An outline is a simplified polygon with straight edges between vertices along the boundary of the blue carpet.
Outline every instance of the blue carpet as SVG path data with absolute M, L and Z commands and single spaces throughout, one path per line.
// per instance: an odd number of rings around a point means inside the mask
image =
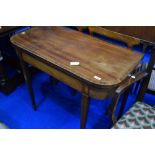
M 33 87 L 34 89 L 36 102 L 38 107 L 37 111 L 33 111 L 30 99 L 27 88 L 25 83 L 21 84 L 13 93 L 8 96 L 6 96 L 0 93 L 0 121 L 5 123 L 9 128 L 19 128 L 23 129 L 28 128 L 35 129 L 40 128 L 44 128 L 49 129 L 47 128 L 58 129 L 56 128 L 65 129 L 74 129 L 79 128 L 80 120 L 80 112 L 81 98 L 81 94 L 78 92 L 74 94 L 72 93 L 73 89 L 60 82 L 56 85 L 51 85 L 49 76 L 44 73 L 40 72 L 33 76 Z M 90 107 L 88 115 L 87 128 L 101 128 L 106 129 L 111 127 L 111 119 L 105 114 L 111 102 L 111 99 L 101 100 L 90 99 Z M 124 113 L 132 106 L 135 101 L 135 95 L 130 95 L 124 111 Z M 155 104 L 155 97 L 146 93 L 145 99 L 145 103 L 146 102 L 152 105 Z M 144 61 L 149 61 L 149 52 L 147 52 L 144 57 Z M 119 111 L 119 104 L 116 111 L 117 115 Z M 139 47 L 135 50 L 141 51 L 141 46 Z
M 6 96 L 0 93 L 0 121 L 4 123 L 11 128 L 54 128 L 60 128 L 64 129 L 73 128 L 79 128 L 80 120 L 80 107 L 81 95 L 78 91 L 74 96 L 72 93 L 72 89 L 66 85 L 61 82 L 56 85 L 52 86 L 50 83 L 49 77 L 46 73 L 38 72 L 33 78 L 33 86 L 35 94 L 36 102 L 38 107 L 38 111 L 33 111 L 31 104 L 30 98 L 25 83 L 21 84 L 13 93 L 8 96 Z M 110 103 L 111 99 L 100 100 L 90 99 L 90 108 L 88 116 L 87 128 L 110 128 L 111 123 L 110 118 L 106 115 L 106 111 Z M 130 95 L 124 112 L 130 108 L 134 102 L 135 97 L 132 95 Z M 146 95 L 146 102 L 155 103 L 155 98 L 150 95 Z M 119 110 L 119 105 L 117 110 Z
M 72 89 L 62 83 L 58 83 L 58 84 L 51 87 L 49 77 L 47 74 L 40 72 L 33 77 L 33 86 L 38 107 L 38 111 L 33 111 L 31 104 L 30 98 L 28 93 L 26 85 L 24 83 L 17 88 L 13 93 L 8 96 L 6 96 L 0 93 L 0 121 L 4 122 L 11 128 L 79 128 L 80 118 L 80 108 L 81 94 L 77 92 L 74 96 L 71 93 Z M 90 104 L 90 111 L 88 119 L 87 128 L 100 128 L 102 127 L 107 128 L 109 124 L 104 120 L 104 114 L 107 107 L 108 100 L 104 102 L 103 101 L 91 99 Z

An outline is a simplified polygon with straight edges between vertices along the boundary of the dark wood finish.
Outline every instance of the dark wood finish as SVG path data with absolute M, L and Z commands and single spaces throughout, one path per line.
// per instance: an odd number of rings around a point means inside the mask
M 135 37 L 136 38 L 138 38 L 147 42 L 150 42 L 155 43 L 155 26 L 103 26 L 103 27 L 112 31 L 113 31 L 124 34 Z
M 22 69 L 24 77 L 28 87 L 29 93 L 31 97 L 32 105 L 34 110 L 36 110 L 37 107 L 36 107 L 34 94 L 33 91 L 31 80 L 31 76 L 29 71 L 28 68 L 27 64 L 23 61 L 21 53 L 18 53 L 18 57 L 19 56 Z
M 106 29 L 102 27 L 96 26 L 89 26 L 88 28 L 91 35 L 93 35 L 93 33 L 97 33 L 101 35 L 103 35 L 110 38 L 117 40 L 118 40 L 127 44 L 128 48 L 132 49 L 133 46 L 140 44 L 140 40 L 136 38 L 123 34 L 113 31 Z
M 86 123 L 88 104 L 89 106 L 88 99 L 90 97 L 101 99 L 109 97 L 112 97 L 117 87 L 119 87 L 127 78 L 129 73 L 131 73 L 135 69 L 142 57 L 142 55 L 138 53 L 134 53 L 127 49 L 122 48 L 89 36 L 77 31 L 62 27 L 36 27 L 29 30 L 23 34 L 19 34 L 11 38 L 11 42 L 16 46 L 17 52 L 21 55 L 20 60 L 32 65 L 37 68 L 49 74 L 55 78 L 67 84 L 76 90 L 77 90 L 83 93 L 81 116 L 81 127 L 84 128 Z M 81 65 L 77 66 L 70 66 L 71 61 L 79 61 Z M 101 78 L 100 80 L 95 79 L 94 76 L 97 76 Z
M 145 81 L 145 78 L 147 78 L 148 74 L 147 72 L 142 72 L 141 71 L 137 72 L 134 76 L 136 77 L 134 78 L 129 77 L 131 78 L 129 78 L 121 84 L 121 86 L 116 89 L 113 99 L 112 103 L 109 109 L 109 113 L 113 116 L 112 117 L 113 124 L 115 124 L 117 120 L 117 118 L 115 114 L 116 108 L 121 95 L 124 93 L 125 93 L 125 99 L 123 99 L 123 102 L 125 102 L 120 105 L 122 106 L 121 109 L 123 110 L 124 108 L 124 104 L 125 106 L 126 99 L 128 95 L 129 89 L 133 84 L 139 81 L 143 81 L 141 80 Z M 120 119 L 122 112 L 122 111 L 121 111 L 120 111 L 118 119 L 119 117 Z
M 82 98 L 81 109 L 81 115 L 80 128 L 83 129 L 86 127 L 87 115 L 88 115 L 89 101 L 89 96 L 84 94 L 83 94 Z
M 97 26 L 89 26 L 88 29 L 90 33 L 90 35 L 98 34 L 108 37 L 108 38 L 120 41 L 126 44 L 129 49 L 131 49 L 136 45 L 140 44 L 140 39 L 121 33 L 117 33 L 119 32 L 112 31 L 103 27 Z M 120 110 L 118 118 L 120 118 L 122 115 L 123 111 L 125 107 L 126 102 L 128 97 L 129 91 L 126 91 L 124 94 L 121 106 L 120 105 Z M 115 98 L 119 98 L 119 94 L 113 99 L 115 101 L 113 101 L 115 104 L 116 100 Z M 113 115 L 113 123 L 114 121 L 115 123 L 116 119 Z M 140 68 L 140 65 L 137 67 Z M 137 70 L 136 68 L 135 72 Z M 138 84 L 135 85 L 138 86 Z M 115 107 L 110 107 L 113 108 Z
M 126 78 L 126 77 L 133 69 L 138 63 L 142 57 L 139 53 L 133 53 L 129 50 L 118 47 L 91 37 L 70 29 L 59 27 L 42 27 L 38 28 L 34 28 L 27 31 L 25 35 L 21 34 L 15 36 L 11 38 L 12 43 L 27 50 L 29 54 L 34 55 L 43 59 L 60 68 L 84 81 L 97 87 L 104 87 L 110 85 L 116 85 Z M 77 66 L 71 66 L 68 64 L 72 61 L 79 61 L 81 65 Z M 94 75 L 98 76 L 102 78 L 101 81 L 94 79 Z M 117 63 L 114 65 L 115 61 Z
M 75 26 L 77 30 L 82 32 L 83 30 L 87 29 L 87 26 Z
M 140 39 L 140 41 L 143 45 L 143 52 L 142 50 L 143 54 L 147 49 L 148 46 L 155 47 L 155 26 L 105 26 L 103 27 L 109 30 L 114 31 L 115 31 L 119 33 L 125 34 L 131 36 L 133 36 Z M 146 93 L 149 93 L 153 95 L 155 95 L 155 92 L 151 90 L 150 91 L 148 87 L 147 89 L 150 79 L 149 79 L 151 76 L 152 70 L 149 70 L 149 72 L 150 72 L 148 77 L 145 82 L 144 82 L 142 86 L 142 90 L 140 92 L 141 95 L 137 98 L 142 101 L 144 97 L 145 92 Z M 148 66 L 151 65 L 152 62 L 150 61 L 148 65 Z M 137 84 L 136 87 L 137 89 L 139 86 L 139 84 Z M 136 92 L 136 89 L 135 90 Z
M 155 58 L 155 46 L 152 50 L 150 59 L 147 70 L 148 74 L 147 78 L 146 78 L 142 84 L 139 95 L 137 100 L 139 101 L 143 101 L 145 93 L 147 92 L 147 88 L 149 83 L 153 68 L 154 68 Z

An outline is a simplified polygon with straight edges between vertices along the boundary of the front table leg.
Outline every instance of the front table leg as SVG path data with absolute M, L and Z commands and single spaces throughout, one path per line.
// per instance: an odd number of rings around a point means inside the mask
M 34 97 L 32 85 L 31 80 L 31 76 L 27 65 L 22 58 L 21 54 L 19 54 L 20 61 L 22 69 L 26 83 L 28 88 L 32 103 L 32 106 L 35 111 L 37 108 L 35 102 L 35 98 Z
M 89 101 L 89 96 L 84 94 L 82 96 L 81 110 L 81 117 L 80 124 L 80 128 L 83 129 L 86 127 L 87 115 L 88 115 Z

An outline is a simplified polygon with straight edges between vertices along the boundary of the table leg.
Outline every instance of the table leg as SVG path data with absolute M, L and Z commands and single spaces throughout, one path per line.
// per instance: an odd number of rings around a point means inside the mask
M 89 101 L 89 96 L 88 96 L 84 94 L 83 94 L 82 98 L 81 109 L 81 117 L 80 124 L 80 128 L 83 129 L 86 127 L 87 115 L 88 115 Z
M 19 53 L 20 61 L 21 65 L 25 80 L 28 88 L 32 103 L 32 106 L 35 111 L 37 108 L 35 102 L 35 101 L 32 85 L 31 80 L 31 76 L 27 65 L 23 60 L 21 55 Z
M 115 115 L 117 105 L 120 97 L 120 94 L 117 94 L 117 93 L 113 96 L 112 101 L 112 102 L 107 112 L 109 116 L 110 114 L 112 118 L 112 124 L 113 126 L 116 122 L 117 120 L 116 113 Z

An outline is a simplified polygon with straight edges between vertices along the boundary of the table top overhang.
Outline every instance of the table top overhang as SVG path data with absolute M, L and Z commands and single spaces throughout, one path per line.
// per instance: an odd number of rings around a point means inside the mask
M 11 38 L 11 42 L 18 47 L 22 48 L 27 52 L 40 58 L 45 60 L 54 65 L 55 65 L 79 78 L 80 78 L 97 86 L 111 86 L 116 85 L 120 83 L 127 77 L 129 73 L 131 73 L 141 60 L 143 56 L 142 54 L 114 45 L 80 32 L 64 27 L 35 27 L 28 30 L 24 33 L 17 34 Z M 80 62 L 80 65 L 76 66 L 71 66 L 69 62 Z M 94 78 L 96 75 L 99 79 Z

